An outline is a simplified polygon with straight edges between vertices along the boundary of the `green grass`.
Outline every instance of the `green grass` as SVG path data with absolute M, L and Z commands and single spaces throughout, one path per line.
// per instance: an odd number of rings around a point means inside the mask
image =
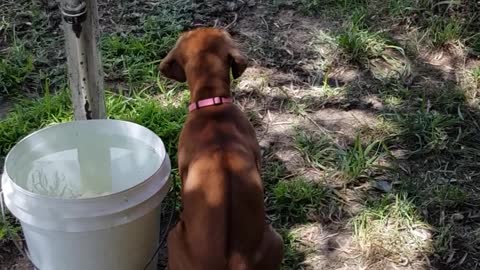
M 356 8 L 352 13 L 345 28 L 337 37 L 337 42 L 339 47 L 348 59 L 354 62 L 366 64 L 371 59 L 385 56 L 386 50 L 390 49 L 398 51 L 403 55 L 404 53 L 402 48 L 395 45 L 379 31 L 372 31 L 370 28 L 366 19 L 367 11 L 363 9 Z
M 454 116 L 433 111 L 420 110 L 416 112 L 403 114 L 398 114 L 395 116 L 401 129 L 400 136 L 402 140 L 412 144 L 415 151 L 424 153 L 441 151 L 447 149 L 450 143 L 452 143 L 456 138 L 452 136 L 457 130 L 456 128 L 461 120 Z
M 51 84 L 51 90 L 55 92 L 64 88 L 66 84 L 65 58 L 63 36 L 60 26 L 61 20 L 57 8 L 48 7 L 48 2 L 20 0 L 5 0 L 0 11 L 0 74 L 0 95 L 17 96 L 34 93 L 39 95 L 43 93 L 41 86 L 45 80 L 49 80 Z M 124 2 L 118 5 L 123 10 L 130 10 L 126 13 L 114 11 L 103 32 L 100 43 L 103 55 L 102 59 L 107 82 L 112 81 L 116 83 L 120 81 L 128 85 L 129 90 L 133 90 L 143 85 L 153 84 L 158 77 L 158 64 L 174 43 L 179 33 L 191 24 L 192 3 L 185 0 L 168 0 L 153 6 L 149 4 Z M 124 29 L 118 32 L 114 31 L 110 26 L 120 24 Z M 6 46 L 6 51 L 2 47 L 4 42 Z
M 323 12 L 329 12 L 335 14 L 339 13 L 342 14 L 348 13 L 352 9 L 361 8 L 365 8 L 368 4 L 369 0 L 298 0 L 297 6 L 300 10 L 308 14 L 317 14 Z
M 278 182 L 271 190 L 270 206 L 269 208 L 275 213 L 276 219 L 280 224 L 291 224 L 304 223 L 309 220 L 309 215 L 319 211 L 319 209 L 326 198 L 327 191 L 317 184 L 306 182 L 305 179 L 292 179 Z
M 333 143 L 330 137 L 327 136 L 301 130 L 297 130 L 295 137 L 295 146 L 302 154 L 309 165 L 327 172 L 340 172 L 347 182 L 354 182 L 362 178 L 368 178 L 370 173 L 375 170 L 377 161 L 388 152 L 386 147 L 382 142 L 377 140 L 368 142 L 365 146 L 359 132 L 356 136 L 353 144 L 344 149 Z
M 288 171 L 284 164 L 281 161 L 277 160 L 269 160 L 263 167 L 262 177 L 267 185 L 270 185 L 275 184 L 282 180 L 286 179 L 289 175 L 288 176 Z
M 302 245 L 295 235 L 288 230 L 280 230 L 279 234 L 280 233 L 284 241 L 284 257 L 282 265 L 280 269 L 282 270 L 286 270 L 301 269 L 301 266 L 305 258 L 305 252 L 302 252 L 303 247 Z
M 158 66 L 162 57 L 172 48 L 180 32 L 183 31 L 186 25 L 186 21 L 182 20 L 178 20 L 172 15 L 167 14 L 164 16 L 151 16 L 146 19 L 142 28 L 145 32 L 141 35 L 127 34 L 129 35 L 113 34 L 109 35 L 102 38 L 101 43 L 105 71 L 108 75 L 107 80 L 118 80 L 125 81 L 133 88 L 136 84 L 154 81 L 158 76 Z
M 474 86 L 478 88 L 480 88 L 480 67 L 474 67 L 470 72 L 470 74 L 474 82 Z
M 332 168 L 335 164 L 337 159 L 337 152 L 338 150 L 333 143 L 330 138 L 325 135 L 322 135 L 298 129 L 294 138 L 296 147 L 303 155 L 307 162 L 313 166 L 319 168 L 323 170 L 327 170 Z
M 5 156 L 14 144 L 22 138 L 35 130 L 57 123 L 68 121 L 72 119 L 71 101 L 67 92 L 64 91 L 58 95 L 53 95 L 47 94 L 43 97 L 36 100 L 30 100 L 26 99 L 18 101 L 18 102 L 12 112 L 4 119 L 0 120 L 0 156 Z
M 477 34 L 472 35 L 468 41 L 469 44 L 473 53 L 478 56 L 480 55 L 480 34 L 477 33 Z
M 394 136 L 399 134 L 399 130 L 396 124 L 390 121 L 384 117 L 381 116 L 377 118 L 377 123 L 371 125 L 365 125 L 361 126 L 358 130 L 358 135 L 361 139 L 363 145 L 370 145 L 373 143 L 384 142 L 387 146 L 388 143 Z
M 347 181 L 350 182 L 355 181 L 361 178 L 369 177 L 369 175 L 376 166 L 376 162 L 384 155 L 386 148 L 382 142 L 376 141 L 373 142 L 368 145 L 364 146 L 360 137 L 359 138 L 358 134 L 352 146 L 345 150 L 341 150 L 339 153 L 340 165 L 340 169 Z
M 428 29 L 430 35 L 430 39 L 434 46 L 442 46 L 447 44 L 456 42 L 460 41 L 462 37 L 463 27 L 462 23 L 460 18 L 451 18 L 446 20 L 445 17 L 439 16 L 434 16 L 429 20 L 431 20 Z
M 159 103 L 151 94 L 145 93 L 137 93 L 130 97 L 111 93 L 107 93 L 106 101 L 108 117 L 112 119 L 118 119 L 130 121 L 140 124 L 150 129 L 159 135 L 166 145 L 167 151 L 174 152 L 177 138 L 182 126 L 187 113 L 186 106 L 187 100 L 185 95 L 179 105 L 165 104 Z M 67 91 L 63 91 L 56 95 L 46 95 L 42 98 L 35 100 L 22 100 L 5 119 L 0 120 L 0 155 L 5 156 L 12 146 L 23 137 L 36 130 L 50 125 L 73 120 L 73 114 L 69 94 Z
M 434 187 L 432 191 L 432 195 L 433 195 L 431 203 L 435 205 L 435 207 L 448 208 L 453 208 L 461 206 L 468 200 L 468 193 L 462 188 L 458 186 L 449 184 L 439 185 Z
M 42 94 L 41 87 L 44 81 L 48 79 L 52 85 L 52 90 L 56 90 L 61 89 L 64 85 L 66 76 L 64 67 L 65 63 L 63 49 L 63 36 L 59 27 L 60 18 L 59 14 L 50 14 L 40 1 L 15 0 L 4 0 L 0 9 L 0 37 L 0 86 L 0 94 L 10 96 L 23 96 L 26 94 Z M 4 45 L 6 50 L 2 50 Z
M 416 1 L 414 0 L 389 0 L 388 3 L 388 10 L 391 15 L 401 17 L 409 15 L 411 15 L 409 14 L 417 8 L 414 6 Z
M 0 50 L 0 96 L 7 95 L 11 95 L 16 93 L 22 86 L 34 69 L 34 64 L 33 55 L 26 49 L 24 45 L 19 44 L 15 44 L 9 48 L 3 53 Z
M 7 217 L 6 221 L 1 220 L 2 218 L 0 217 L 0 244 L 12 238 L 12 237 L 16 237 L 20 231 L 20 227 L 16 225 L 14 225 L 15 223 Z

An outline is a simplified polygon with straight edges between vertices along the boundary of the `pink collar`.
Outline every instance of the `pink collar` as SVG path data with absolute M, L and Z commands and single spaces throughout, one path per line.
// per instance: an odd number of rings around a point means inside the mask
M 212 98 L 204 99 L 190 104 L 188 108 L 189 108 L 189 112 L 191 112 L 198 109 L 215 105 L 218 105 L 226 103 L 232 103 L 232 98 L 228 97 L 214 97 Z

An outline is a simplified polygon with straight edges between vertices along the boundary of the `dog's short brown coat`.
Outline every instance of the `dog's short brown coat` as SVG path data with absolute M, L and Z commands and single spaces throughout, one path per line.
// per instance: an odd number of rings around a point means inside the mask
M 168 250 L 169 270 L 278 270 L 283 256 L 283 240 L 266 222 L 265 210 L 263 198 L 263 186 L 260 174 L 260 150 L 253 128 L 240 109 L 231 103 L 203 108 L 192 112 L 188 116 L 180 137 L 178 156 L 178 162 L 182 185 L 182 198 L 183 210 L 179 222 L 170 232 L 168 238 Z M 247 67 L 247 59 L 238 49 L 228 33 L 220 29 L 208 28 L 200 28 L 183 34 L 173 49 L 161 63 L 160 70 L 166 77 L 183 82 L 187 80 L 191 95 L 191 102 L 218 96 L 230 96 L 230 69 L 234 78 L 239 77 Z

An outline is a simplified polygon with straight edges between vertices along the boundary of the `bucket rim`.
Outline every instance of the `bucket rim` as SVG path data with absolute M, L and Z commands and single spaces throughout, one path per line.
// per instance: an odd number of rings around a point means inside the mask
M 132 121 L 113 119 L 94 119 L 90 120 L 77 120 L 50 125 L 35 131 L 26 136 L 16 143 L 9 151 L 5 158 L 3 168 L 3 175 L 1 178 L 7 181 L 17 190 L 27 196 L 37 199 L 46 200 L 54 202 L 71 203 L 77 203 L 108 199 L 117 196 L 121 196 L 131 192 L 136 189 L 144 185 L 156 175 L 162 168 L 167 156 L 168 156 L 163 142 L 157 134 L 148 128 Z M 97 123 L 99 122 L 114 122 L 122 124 L 131 125 L 143 129 L 152 134 L 162 147 L 164 154 L 159 166 L 154 172 L 139 183 L 131 187 L 118 192 L 95 197 L 81 198 L 69 198 L 53 197 L 35 193 L 24 188 L 16 183 L 10 176 L 7 169 L 7 164 L 11 155 L 18 146 L 26 141 L 30 138 L 37 135 L 42 132 L 63 126 L 69 126 L 74 125 L 77 123 Z

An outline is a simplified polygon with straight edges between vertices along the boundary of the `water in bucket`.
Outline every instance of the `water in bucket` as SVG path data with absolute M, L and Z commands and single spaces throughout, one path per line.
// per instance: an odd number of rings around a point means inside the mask
M 160 165 L 161 160 L 153 148 L 139 140 L 122 136 L 105 136 L 100 138 L 93 143 L 91 139 L 79 137 L 74 138 L 74 148 L 66 149 L 57 145 L 38 146 L 36 154 L 27 156 L 20 163 L 26 170 L 15 170 L 16 174 L 13 178 L 17 185 L 33 193 L 52 197 L 68 199 L 79 199 L 103 196 L 129 189 L 143 180 L 151 176 Z M 61 140 L 57 142 L 62 144 Z

